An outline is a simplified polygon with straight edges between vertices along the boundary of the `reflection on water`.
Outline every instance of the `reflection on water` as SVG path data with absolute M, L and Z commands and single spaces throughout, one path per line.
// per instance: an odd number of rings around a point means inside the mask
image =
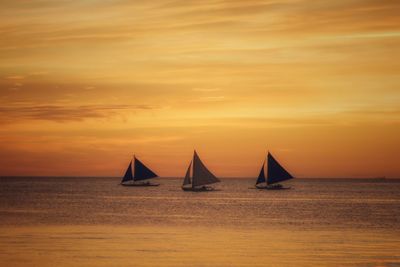
M 118 179 L 94 178 L 0 178 L 0 266 L 152 266 L 400 266 L 400 183 L 395 181 L 323 180 L 294 180 L 291 184 L 294 190 L 274 191 L 262 191 L 251 189 L 253 181 L 246 179 L 226 179 L 216 186 L 222 191 L 197 193 L 180 191 L 180 179 L 163 179 L 161 187 L 137 188 L 118 186 Z

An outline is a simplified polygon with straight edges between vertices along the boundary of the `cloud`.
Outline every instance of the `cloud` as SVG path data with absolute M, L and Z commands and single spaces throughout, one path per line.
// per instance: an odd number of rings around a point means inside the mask
M 49 72 L 47 71 L 35 71 L 28 74 L 30 76 L 44 76 L 49 74 Z
M 225 100 L 225 96 L 203 96 L 205 97 L 200 97 L 198 98 L 193 100 L 192 102 L 218 102 L 223 101 Z
M 11 80 L 13 81 L 17 80 L 21 80 L 25 79 L 25 77 L 20 75 L 13 75 L 5 77 L 7 80 Z
M 371 119 L 375 118 L 382 122 L 387 121 L 393 121 L 400 122 L 400 109 L 396 107 L 391 107 L 387 105 L 387 106 L 379 108 L 375 107 L 360 109 L 351 110 L 343 112 L 344 115 L 352 115 L 369 119 Z
M 123 111 L 151 110 L 156 108 L 148 105 L 91 105 L 71 106 L 47 105 L 33 105 L 31 106 L 7 107 L 0 107 L 0 122 L 12 122 L 24 120 L 43 120 L 59 122 L 76 121 L 81 121 L 90 118 L 103 118 L 115 115 Z
M 214 92 L 221 91 L 221 89 L 219 88 L 194 88 L 193 91 L 200 92 Z

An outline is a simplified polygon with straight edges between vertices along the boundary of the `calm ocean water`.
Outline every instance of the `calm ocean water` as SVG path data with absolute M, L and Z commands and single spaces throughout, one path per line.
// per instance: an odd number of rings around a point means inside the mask
M 197 193 L 181 191 L 179 179 L 159 179 L 160 187 L 121 187 L 117 178 L 0 178 L 0 266 L 232 266 L 400 266 L 400 180 L 312 179 L 296 179 L 288 183 L 293 189 L 280 191 L 263 191 L 252 189 L 254 179 L 224 179 L 216 187 L 221 191 Z

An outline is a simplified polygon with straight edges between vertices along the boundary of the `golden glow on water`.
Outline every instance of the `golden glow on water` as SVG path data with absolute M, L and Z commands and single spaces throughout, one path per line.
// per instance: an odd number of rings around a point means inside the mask
M 37 227 L 1 227 L 0 242 L 0 265 L 13 267 L 32 266 L 150 266 L 288 266 L 394 266 L 400 265 L 400 235 L 396 233 L 391 234 L 378 231 L 361 231 L 357 230 L 327 231 L 310 230 L 304 231 L 281 230 L 267 227 L 257 230 L 252 230 L 229 228 L 176 227 L 156 226 L 149 227 L 141 226 L 124 227 L 120 226 L 64 226 Z
M 322 266 L 337 267 L 380 266 L 391 267 L 400 265 L 400 209 L 400 182 L 396 180 L 293 179 L 287 183 L 293 189 L 280 191 L 247 189 L 254 184 L 254 179 L 224 179 L 217 185 L 218 191 L 197 193 L 185 192 L 179 189 L 183 179 L 162 179 L 160 187 L 140 187 L 136 188 L 119 186 L 119 179 L 109 178 L 15 178 L 0 178 L 0 266 L 20 267 L 31 266 L 59 267 L 70 266 L 183 266 L 249 266 Z

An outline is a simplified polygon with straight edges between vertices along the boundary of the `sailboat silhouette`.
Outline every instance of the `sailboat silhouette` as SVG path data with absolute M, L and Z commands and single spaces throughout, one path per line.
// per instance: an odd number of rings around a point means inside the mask
M 133 163 L 134 161 L 134 170 L 132 173 L 132 161 L 130 162 L 123 178 L 122 177 L 121 185 L 126 186 L 159 186 L 159 184 L 154 183 L 150 183 L 150 181 L 145 181 L 147 180 L 158 177 L 158 175 L 156 174 L 146 166 L 134 156 Z
M 267 189 L 271 190 L 286 189 L 290 189 L 290 187 L 284 187 L 278 183 L 294 178 L 290 173 L 283 168 L 277 160 L 273 157 L 271 153 L 268 152 L 267 159 L 267 177 L 265 177 L 265 172 L 264 170 L 266 162 L 264 161 L 255 185 L 259 189 Z
M 210 172 L 202 162 L 199 157 L 196 151 L 194 151 L 193 159 L 190 163 L 185 176 L 182 186 L 182 190 L 187 191 L 210 191 L 214 190 L 212 187 L 206 186 L 214 183 L 221 182 L 215 175 Z M 191 169 L 193 169 L 193 173 L 191 178 Z

